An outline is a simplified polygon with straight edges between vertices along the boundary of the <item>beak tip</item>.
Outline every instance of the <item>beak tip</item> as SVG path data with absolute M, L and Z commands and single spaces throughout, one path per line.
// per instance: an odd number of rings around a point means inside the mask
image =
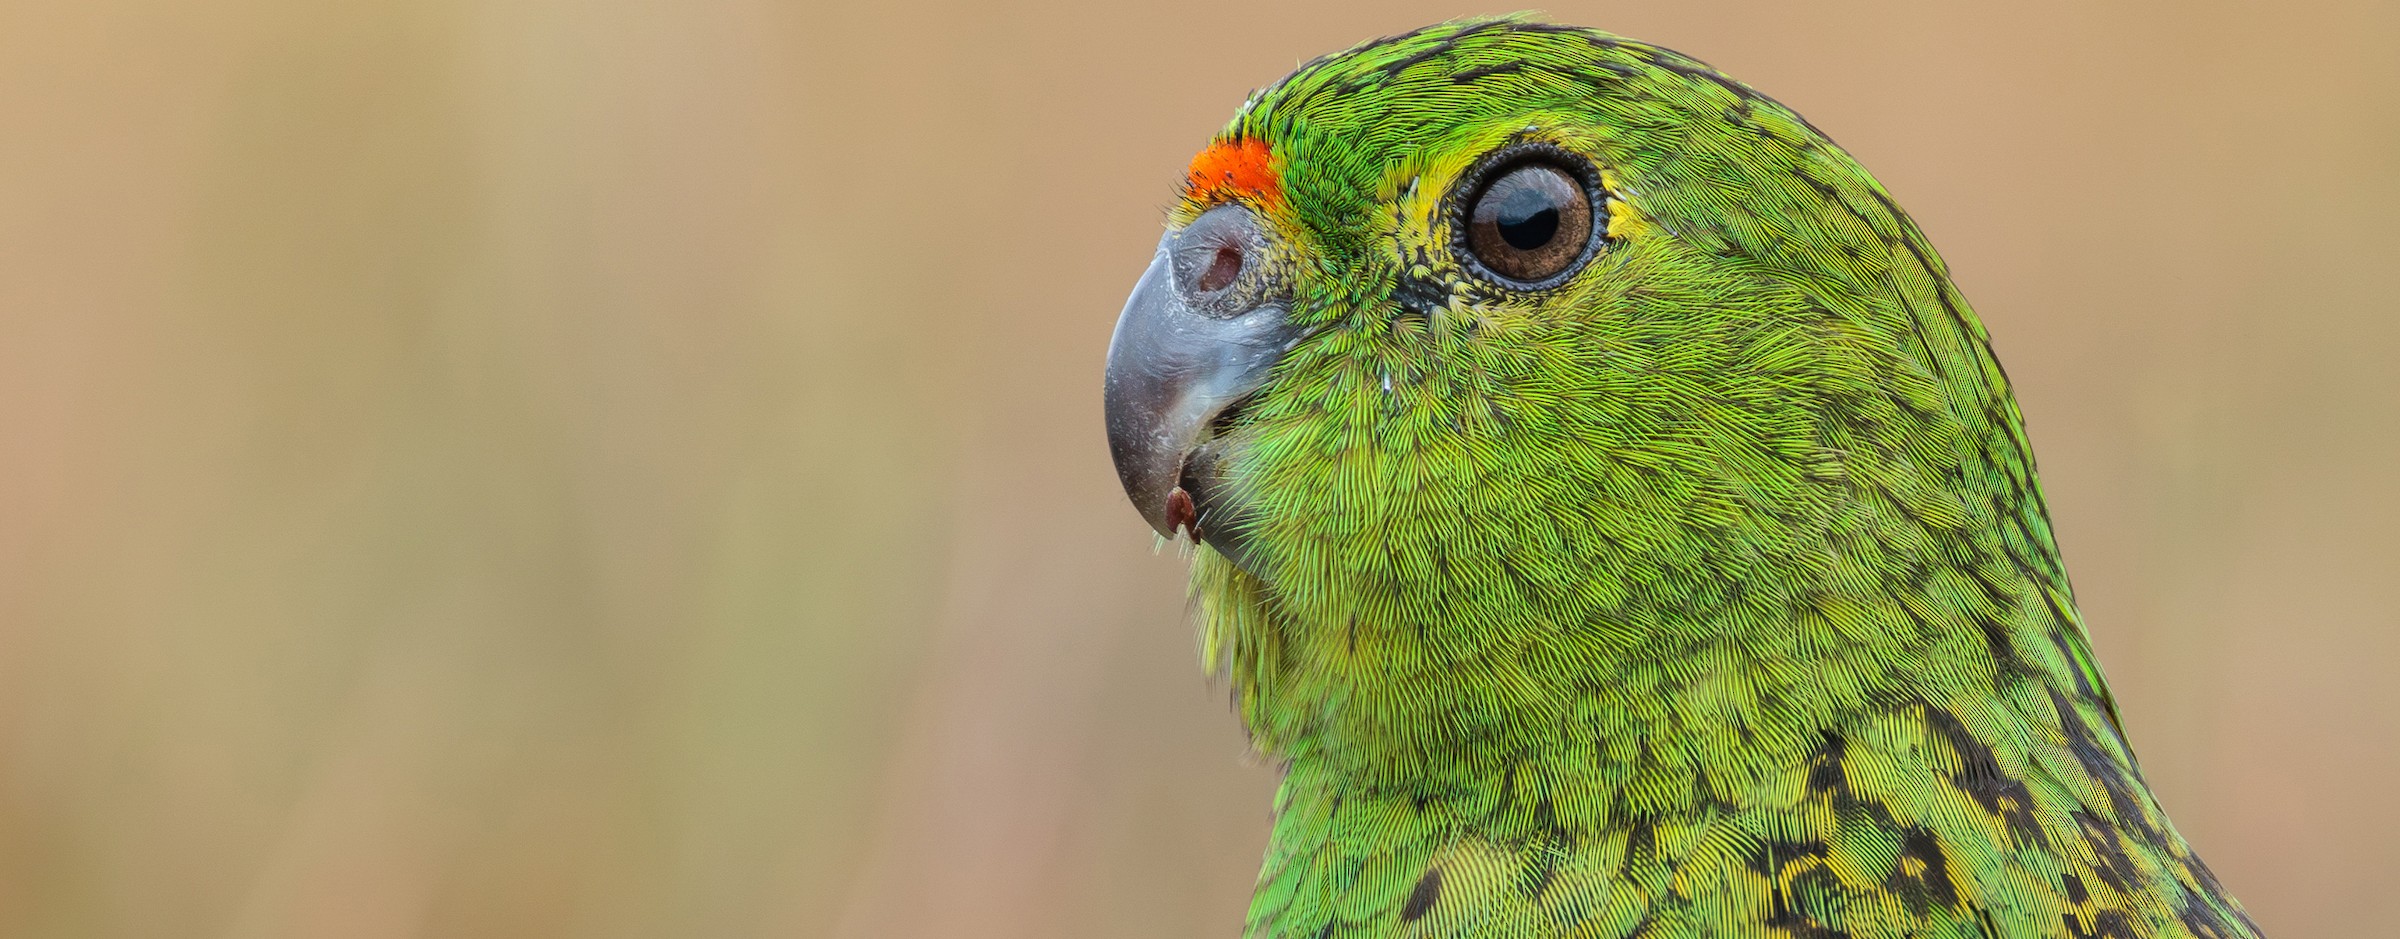
M 1201 533 L 1197 524 L 1197 507 L 1191 495 L 1184 487 L 1177 486 L 1167 495 L 1165 503 L 1165 520 L 1170 537 L 1187 532 L 1194 542 L 1201 541 Z

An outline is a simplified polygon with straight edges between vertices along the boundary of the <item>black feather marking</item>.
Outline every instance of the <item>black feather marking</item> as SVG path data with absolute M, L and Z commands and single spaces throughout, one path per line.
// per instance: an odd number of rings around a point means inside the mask
M 2092 869 L 2108 887 L 2119 893 L 2130 892 L 2138 872 L 2125 850 L 2117 830 L 2089 810 L 2077 809 L 2071 815 L 2077 823 L 2086 846 L 2100 862 Z
M 1836 798 L 1846 799 L 1850 796 L 1842 764 L 1846 744 L 1845 739 L 1831 729 L 1822 732 L 1823 742 L 1810 759 L 1810 770 L 1807 786 L 1810 792 L 1834 794 Z
M 2145 843 L 2171 856 L 2178 854 L 2160 829 L 2152 823 L 2142 804 L 2142 783 L 2093 737 L 2079 710 L 2053 687 L 2049 692 L 2071 750 L 2089 774 L 2101 783 L 2109 798 L 2111 810 L 2121 826 L 2128 828 Z
M 2124 912 L 2116 910 L 2106 910 L 2095 914 L 2088 929 L 2073 912 L 2061 914 L 2070 935 L 2078 939 L 2136 939 L 2130 920 Z
M 1522 71 L 1527 64 L 1521 61 L 1507 61 L 1468 69 L 1451 74 L 1452 82 L 1459 84 L 1470 84 L 1493 75 L 1510 74 Z
M 1424 916 L 1437 903 L 1442 884 L 1442 870 L 1438 866 L 1428 870 L 1416 884 L 1402 906 L 1401 919 L 1405 922 L 1412 922 Z
M 1778 880 L 1770 880 L 1770 916 L 1763 925 L 1784 930 L 1793 939 L 1850 939 L 1849 933 L 1819 922 L 1801 908 L 1794 895 L 1821 897 L 1839 896 L 1842 890 L 1838 880 L 1828 869 L 1818 866 L 1804 871 L 1793 878 L 1789 890 Z M 1821 857 L 1824 849 L 1822 844 L 1812 843 L 1815 855 Z
M 1905 864 L 1896 866 L 1886 886 L 1912 904 L 1924 907 L 1947 909 L 1957 906 L 1958 898 L 1948 873 L 1946 857 L 1936 837 L 1923 827 L 1910 827 L 1904 832 L 1900 859 L 1915 859 L 1924 868 L 1916 874 L 1907 873 Z
M 1951 781 L 1986 811 L 2001 817 L 2009 832 L 2022 842 L 2036 846 L 2047 846 L 2047 839 L 2033 812 L 2033 800 L 2027 785 L 2003 772 L 1989 746 L 1973 736 L 1956 717 L 1944 709 L 1927 704 L 1925 714 L 1929 726 L 1944 738 L 1958 757 L 1961 767 Z
M 1445 56 L 1456 50 L 1461 40 L 1478 34 L 1507 26 L 1507 20 L 1487 20 L 1461 28 L 1442 38 L 1429 48 L 1382 66 L 1379 70 L 1379 78 L 1386 80 L 1394 79 L 1408 70 L 1431 60 Z

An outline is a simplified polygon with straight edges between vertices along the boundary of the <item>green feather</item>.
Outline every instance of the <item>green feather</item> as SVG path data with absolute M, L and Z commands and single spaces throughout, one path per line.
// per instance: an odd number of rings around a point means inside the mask
M 1256 746 L 1288 767 L 1249 920 L 1251 936 L 2254 937 L 2255 929 L 2170 824 L 2144 785 L 2077 617 L 2019 416 L 1986 334 L 1914 223 L 1852 158 L 1788 108 L 1684 55 L 1598 32 L 1506 19 L 1452 22 L 1317 60 L 1252 98 L 1221 137 L 1268 143 L 1282 191 L 1262 212 L 1274 229 L 1296 321 L 1313 327 L 1226 433 L 1238 448 L 1226 481 L 1250 506 L 1248 572 L 1203 549 L 1193 575 L 1211 665 L 1228 670 Z M 1479 155 L 1530 138 L 1590 156 L 1609 189 L 1609 242 L 1586 268 L 1553 290 L 1508 291 L 1476 277 L 1453 254 L 1445 199 Z

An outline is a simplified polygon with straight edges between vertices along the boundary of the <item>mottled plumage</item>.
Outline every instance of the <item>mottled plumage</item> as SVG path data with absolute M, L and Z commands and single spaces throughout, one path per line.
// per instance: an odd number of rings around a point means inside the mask
M 1790 109 L 1691 58 L 1605 33 L 1511 19 L 1452 22 L 1315 61 L 1250 100 L 1196 167 L 1171 228 L 1224 204 L 1244 206 L 1266 234 L 1245 268 L 1282 289 L 1293 338 L 1247 399 L 1214 415 L 1206 474 L 1163 526 L 1210 531 L 1193 570 L 1207 657 L 1229 676 L 1257 748 L 1288 767 L 1247 927 L 1255 937 L 2249 937 L 2257 931 L 2175 830 L 2145 786 L 2076 613 L 2019 415 L 1984 331 L 1915 224 L 1852 158 Z M 1598 168 L 1605 238 L 1587 264 L 1556 286 L 1520 291 L 1478 275 L 1458 256 L 1460 179 L 1488 153 L 1525 141 L 1561 148 Z

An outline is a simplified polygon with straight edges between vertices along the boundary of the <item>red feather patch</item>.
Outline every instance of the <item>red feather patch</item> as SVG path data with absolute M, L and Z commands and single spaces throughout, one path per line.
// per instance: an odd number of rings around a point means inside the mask
M 1254 139 L 1235 139 L 1217 142 L 1198 154 L 1191 163 L 1186 184 L 1187 197 L 1203 203 L 1223 202 L 1247 196 L 1263 204 L 1279 202 L 1281 196 L 1279 179 L 1272 164 L 1270 148 L 1265 141 Z

